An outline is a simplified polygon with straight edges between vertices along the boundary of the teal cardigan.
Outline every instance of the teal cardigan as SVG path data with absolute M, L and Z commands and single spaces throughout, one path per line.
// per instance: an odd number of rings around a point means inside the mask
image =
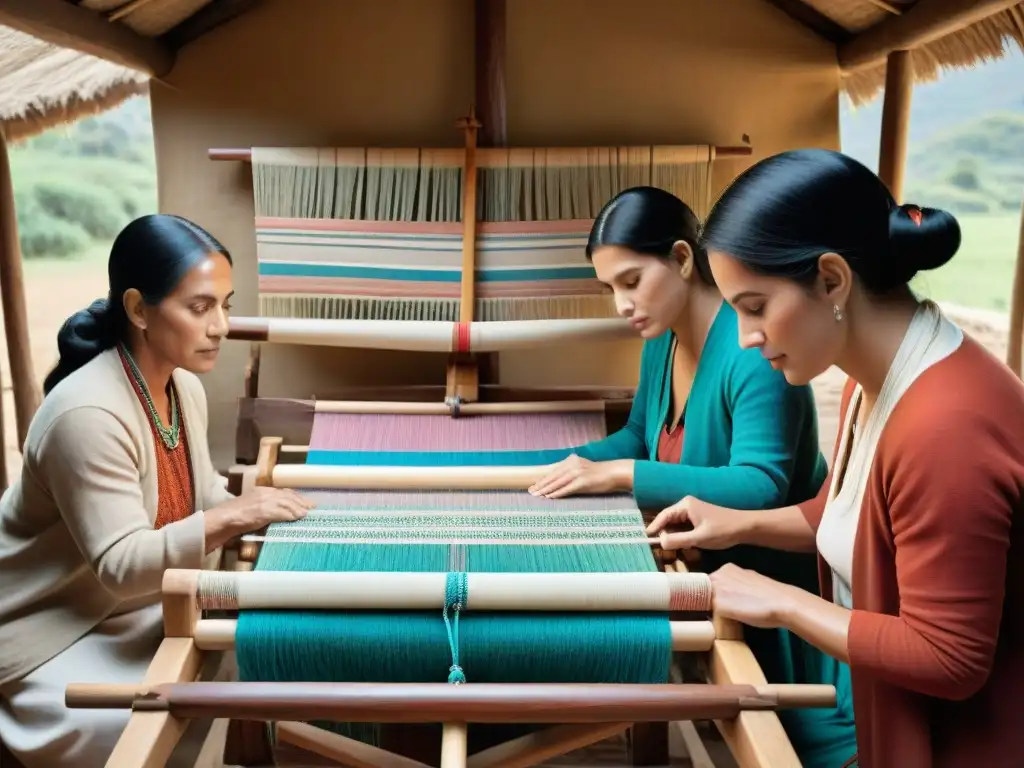
M 605 439 L 575 448 L 576 454 L 594 461 L 634 459 L 634 496 L 640 509 L 658 511 L 689 495 L 710 503 L 752 512 L 799 503 L 817 495 L 827 475 L 827 465 L 820 451 L 814 397 L 809 386 L 792 386 L 756 350 L 739 347 L 736 311 L 723 302 L 705 341 L 683 415 L 684 437 L 680 464 L 657 462 L 658 442 L 671 405 L 673 335 L 669 332 L 644 343 L 638 386 L 627 425 Z M 785 630 L 766 630 L 746 627 L 745 638 L 770 683 L 827 683 L 837 687 L 837 709 L 786 710 L 778 714 L 801 760 L 806 768 L 838 768 L 857 752 L 848 668 Z M 724 551 L 701 551 L 701 569 L 710 572 L 728 561 L 818 594 L 817 557 L 812 553 L 794 553 L 740 545 Z
M 815 407 L 811 388 L 790 386 L 781 373 L 773 370 L 757 349 L 740 349 L 735 309 L 723 302 L 705 341 L 683 416 L 685 435 L 680 465 L 656 461 L 658 443 L 671 403 L 673 333 L 668 332 L 644 344 L 638 385 L 627 425 L 607 438 L 575 449 L 579 456 L 595 461 L 634 459 L 634 496 L 640 508 L 657 511 L 689 495 L 714 504 L 739 509 L 767 509 L 801 502 L 816 495 L 828 471 L 819 447 Z

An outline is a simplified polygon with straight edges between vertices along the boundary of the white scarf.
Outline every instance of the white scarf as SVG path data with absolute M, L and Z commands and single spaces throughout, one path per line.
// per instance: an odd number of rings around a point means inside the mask
M 865 492 L 878 442 L 890 415 L 901 398 L 922 373 L 957 349 L 964 338 L 961 329 L 946 319 L 932 301 L 923 301 L 915 315 L 889 369 L 876 403 L 862 424 L 858 424 L 858 415 L 862 402 L 862 390 L 859 384 L 855 388 L 841 431 L 841 438 L 824 513 L 816 535 L 816 541 L 819 552 L 832 569 L 833 599 L 838 604 L 852 609 L 852 580 L 854 544 Z

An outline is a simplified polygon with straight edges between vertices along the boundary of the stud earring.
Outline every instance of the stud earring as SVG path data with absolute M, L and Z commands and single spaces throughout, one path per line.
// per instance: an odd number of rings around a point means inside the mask
M 834 306 L 834 315 L 836 322 L 840 322 L 843 318 L 843 313 L 839 306 L 836 303 Z

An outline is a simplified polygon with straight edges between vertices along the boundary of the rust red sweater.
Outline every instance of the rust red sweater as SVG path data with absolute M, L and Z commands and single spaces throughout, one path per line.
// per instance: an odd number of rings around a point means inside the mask
M 854 606 L 848 639 L 860 768 L 1011 768 L 1024 765 L 1024 620 L 1024 529 L 1020 515 L 1024 488 L 1024 386 L 1007 367 L 967 336 L 958 350 L 923 373 L 898 402 L 879 441 L 866 490 L 855 543 L 852 588 Z M 828 479 L 820 495 L 800 507 L 815 531 L 821 519 Z M 819 558 L 822 595 L 831 600 L 830 568 Z M 854 386 L 849 381 L 840 406 L 844 418 Z

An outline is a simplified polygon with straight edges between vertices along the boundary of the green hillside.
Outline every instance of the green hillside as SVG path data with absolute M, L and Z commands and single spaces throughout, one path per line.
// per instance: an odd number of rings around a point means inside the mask
M 70 126 L 54 129 L 11 148 L 11 162 L 17 212 L 23 253 L 26 258 L 74 256 L 98 242 L 108 242 L 131 218 L 156 209 L 156 173 L 148 101 L 139 97 L 110 112 L 84 119 Z

